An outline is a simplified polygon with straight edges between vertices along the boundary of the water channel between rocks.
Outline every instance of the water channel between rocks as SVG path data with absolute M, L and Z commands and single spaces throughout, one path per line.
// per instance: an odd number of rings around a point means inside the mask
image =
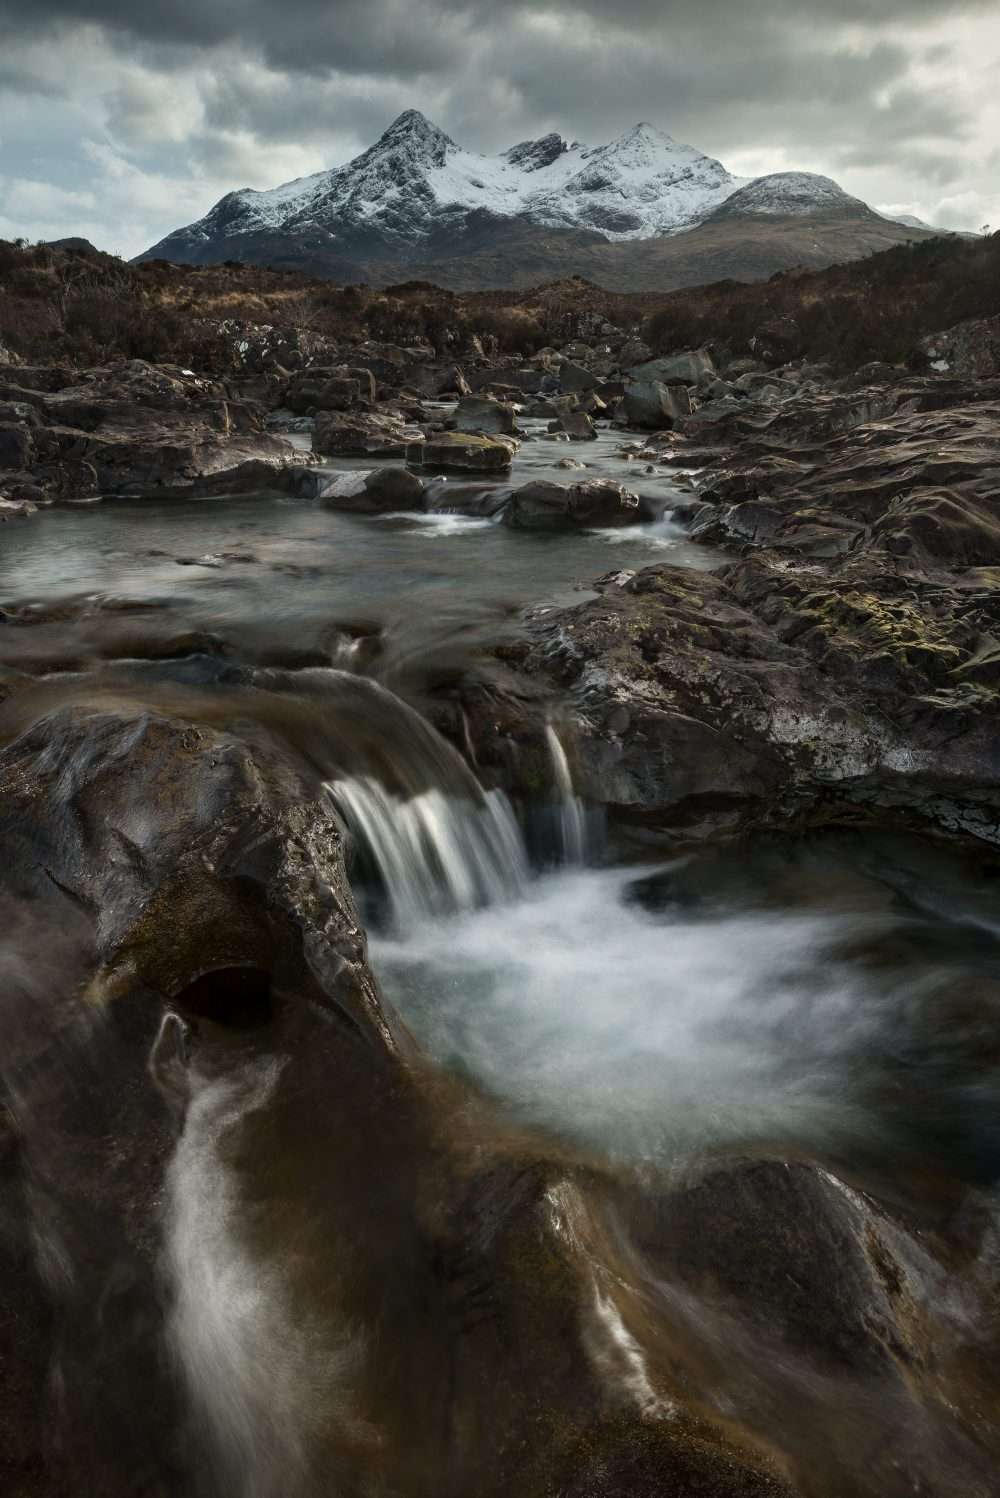
M 317 686 L 316 667 L 353 665 L 350 640 L 379 633 L 387 681 L 394 661 L 467 649 L 517 623 L 523 609 L 580 602 L 599 573 L 662 561 L 705 569 L 721 562 L 667 518 L 619 530 L 536 536 L 453 513 L 348 516 L 303 500 L 255 497 L 226 500 L 117 501 L 39 513 L 30 525 L 6 530 L 0 566 L 0 599 L 35 603 L 44 617 L 29 629 L 4 631 L 2 664 L 42 674 L 47 657 L 62 665 L 62 692 L 80 700 L 128 666 L 130 608 L 140 606 L 141 638 L 191 636 L 171 660 L 145 665 L 128 689 L 163 707 L 164 693 L 197 687 L 193 713 L 281 722 L 261 679 L 230 703 L 221 680 L 229 666 L 304 663 L 311 693 L 303 710 L 330 739 L 330 790 L 359 847 L 358 882 L 372 920 L 374 961 L 387 992 L 430 1055 L 502 1098 L 520 1120 L 609 1154 L 661 1166 L 701 1148 L 761 1147 L 864 1155 L 880 1173 L 930 1147 L 943 1169 L 988 1174 L 999 1149 L 994 1062 L 977 1049 L 977 1025 L 951 1024 L 944 1056 L 936 997 L 952 982 L 980 982 L 991 1006 L 1000 960 L 989 895 L 962 865 L 922 846 L 856 839 L 781 843 L 671 863 L 665 870 L 607 867 L 597 816 L 576 801 L 563 745 L 552 729 L 553 791 L 547 803 L 520 808 L 521 819 L 543 826 L 546 869 L 530 868 L 531 834 L 499 791 L 484 804 L 457 755 L 427 727 L 417 756 L 411 715 L 379 688 L 377 724 L 359 734 L 356 720 L 372 710 L 332 673 Z M 591 445 L 526 443 L 505 486 L 535 477 L 573 480 L 559 460 L 580 455 L 588 477 L 611 477 L 669 505 L 685 498 L 675 476 L 621 456 L 622 436 L 605 432 Z M 350 470 L 372 465 L 358 460 L 329 465 Z M 371 765 L 391 768 L 391 789 Z
M 708 572 L 728 558 L 689 541 L 669 512 L 691 498 L 684 474 L 624 456 L 619 432 L 579 446 L 543 441 L 537 424 L 504 481 L 462 479 L 435 486 L 435 513 L 346 514 L 302 498 L 123 500 L 45 510 L 4 528 L 0 575 L 0 719 L 12 892 L 1 966 L 7 1047 L 0 1074 L 24 1165 L 12 1188 L 59 1337 L 36 1354 L 39 1381 L 68 1402 L 42 1421 L 98 1474 L 87 1490 L 223 1498 L 484 1494 L 868 1498 L 992 1498 L 996 1181 L 1000 1173 L 1000 926 L 996 866 L 967 847 L 843 824 L 710 846 L 643 843 L 626 816 L 580 799 L 579 701 L 555 678 L 537 697 L 529 650 L 550 611 L 595 599 L 594 580 L 661 562 Z M 447 493 L 581 477 L 625 482 L 659 518 L 617 529 L 541 535 L 449 510 Z M 489 709 L 473 735 L 456 683 L 468 679 L 492 702 L 537 705 L 530 732 L 515 718 L 509 745 L 538 759 L 519 782 L 475 750 L 484 732 L 507 744 Z

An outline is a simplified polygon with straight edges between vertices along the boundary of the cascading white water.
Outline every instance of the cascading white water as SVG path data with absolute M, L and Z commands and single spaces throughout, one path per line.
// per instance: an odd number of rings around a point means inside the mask
M 424 919 L 501 903 L 521 894 L 528 876 L 528 863 L 521 832 L 508 799 L 500 790 L 483 793 L 476 799 L 450 795 L 434 787 L 407 798 L 394 795 L 369 776 L 328 782 L 327 789 L 347 824 L 372 859 L 386 890 L 393 927 L 402 931 L 413 929 Z
M 473 910 L 430 921 L 403 936 L 377 936 L 371 947 L 377 973 L 389 997 L 427 1052 L 446 1064 L 457 1064 L 523 1118 L 614 1155 L 658 1163 L 750 1139 L 793 1140 L 804 1146 L 859 1136 L 871 1125 L 857 1098 L 865 1058 L 884 1047 L 906 997 L 838 952 L 883 930 L 878 917 L 858 913 L 721 910 L 695 915 L 649 913 L 628 896 L 630 885 L 644 870 L 590 868 L 555 871 L 534 881 L 524 897 L 502 908 Z
M 587 817 L 583 802 L 575 793 L 569 762 L 563 745 L 554 727 L 547 723 L 545 733 L 553 769 L 554 782 L 558 797 L 557 814 L 560 862 L 570 866 L 581 866 L 586 860 L 588 852 Z
M 197 1427 L 222 1490 L 238 1498 L 292 1498 L 315 1491 L 310 1472 L 311 1454 L 320 1435 L 335 1423 L 345 1427 L 352 1419 L 344 1382 L 360 1351 L 356 1339 L 347 1331 L 337 1347 L 292 1309 L 285 1260 L 263 1258 L 250 1247 L 245 1234 L 247 1206 L 227 1154 L 249 1117 L 267 1107 L 279 1082 L 283 1061 L 263 1059 L 236 1066 L 229 1074 L 210 1079 L 194 1067 L 184 1076 L 188 1097 L 184 1127 L 167 1177 L 167 1268 L 174 1294 L 169 1330 L 170 1345 L 190 1395 Z

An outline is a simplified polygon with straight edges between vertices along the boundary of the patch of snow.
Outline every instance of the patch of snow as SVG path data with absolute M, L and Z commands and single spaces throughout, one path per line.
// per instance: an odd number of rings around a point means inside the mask
M 727 215 L 802 216 L 832 208 L 840 208 L 853 204 L 864 207 L 859 200 L 851 198 L 833 179 L 817 174 L 798 172 L 781 172 L 756 178 L 729 195 L 722 211 Z

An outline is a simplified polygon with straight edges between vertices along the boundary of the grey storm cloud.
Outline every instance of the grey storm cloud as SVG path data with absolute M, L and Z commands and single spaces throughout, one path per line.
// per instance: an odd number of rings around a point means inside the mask
M 96 203 L 114 199 L 152 220 L 158 191 L 170 213 L 167 183 L 183 185 L 185 210 L 204 209 L 231 186 L 262 186 L 339 162 L 372 142 L 402 108 L 417 107 L 471 149 L 495 150 L 552 129 L 598 144 L 646 118 L 740 169 L 771 170 L 780 166 L 860 174 L 844 183 L 852 191 L 921 207 L 923 183 L 944 194 L 990 195 L 975 103 L 979 54 L 954 38 L 970 23 L 1000 31 L 995 0 L 617 0 L 368 0 L 0 0 L 0 97 L 16 102 L 0 116 L 0 233 L 5 183 L 18 183 L 13 201 L 36 201 L 46 178 L 61 192 L 92 191 Z M 957 217 L 980 214 L 962 201 L 948 210 Z M 68 145 L 62 154 L 54 142 L 61 127 Z
M 446 71 L 460 54 L 487 37 L 498 38 L 521 17 L 539 14 L 564 21 L 569 29 L 589 16 L 608 30 L 643 32 L 650 41 L 666 46 L 701 41 L 711 51 L 751 48 L 752 55 L 773 48 L 797 50 L 796 39 L 846 25 L 885 27 L 939 19 L 946 14 L 990 9 L 995 0 L 828 0 L 620 0 L 611 8 L 602 0 L 552 0 L 527 5 L 520 0 L 315 0 L 175 0 L 169 4 L 124 0 L 3 0 L 0 11 L 6 34 L 40 34 L 73 24 L 95 24 L 117 37 L 181 48 L 230 45 L 254 49 L 275 66 L 312 71 L 328 68 L 405 76 Z

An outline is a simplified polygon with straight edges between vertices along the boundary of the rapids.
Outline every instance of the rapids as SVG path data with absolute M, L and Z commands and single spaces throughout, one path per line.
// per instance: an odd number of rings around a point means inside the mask
M 779 1450 L 781 1485 L 724 1490 L 783 1494 L 788 1470 L 809 1494 L 934 1492 L 953 1461 L 980 1473 L 943 1407 L 926 1423 L 902 1385 L 872 1393 L 839 1343 L 828 1366 L 738 1319 L 711 1270 L 688 1281 L 649 1266 L 663 1193 L 734 1162 L 789 1171 L 773 1189 L 842 1202 L 870 1249 L 867 1193 L 923 1222 L 941 1222 L 971 1190 L 984 1244 L 967 1255 L 983 1274 L 996 1236 L 994 1190 L 1000 1171 L 1000 939 L 994 871 L 930 840 L 844 830 L 657 857 L 628 842 L 575 788 L 571 711 L 546 724 L 544 782 L 517 796 L 491 784 L 423 712 L 422 686 L 467 664 L 483 641 L 519 636 L 528 611 L 581 600 L 594 576 L 664 558 L 696 568 L 719 564 L 666 519 L 627 530 L 539 538 L 461 514 L 348 516 L 300 500 L 122 502 L 43 514 L 5 533 L 0 569 L 0 673 L 18 688 L 0 708 L 0 738 L 9 745 L 69 707 L 153 716 L 266 753 L 261 798 L 281 763 L 316 786 L 306 822 L 340 828 L 386 1016 L 384 1034 L 320 1001 L 295 966 L 276 962 L 273 994 L 237 929 L 197 967 L 149 1043 L 152 1073 L 176 1127 L 153 1155 L 164 1164 L 133 1233 L 167 1310 L 161 1351 L 200 1476 L 147 1490 L 221 1498 L 493 1492 L 479 1473 L 487 1442 L 518 1450 L 538 1404 L 522 1369 L 537 1364 L 494 1328 L 522 1281 L 509 1269 L 544 1230 L 585 1286 L 579 1345 L 565 1352 L 562 1270 L 531 1256 L 530 1287 L 561 1285 L 536 1314 L 558 1353 L 537 1385 L 576 1410 L 575 1357 L 603 1419 L 670 1425 L 695 1379 L 698 1417 L 750 1430 L 746 1450 Z M 4 961 L 10 1015 L 21 984 L 35 1018 L 61 983 L 59 947 L 28 921 L 9 924 Z M 63 1148 L 34 1029 L 25 1061 L 4 1062 L 7 1107 L 25 1134 Z M 75 1284 L 48 1211 L 37 1146 L 25 1188 L 48 1277 Z M 92 1050 L 106 1033 L 92 1016 L 66 1043 L 76 1106 L 100 1071 Z M 113 830 L 118 866 L 127 871 L 164 808 L 137 803 Z M 85 849 L 96 834 L 69 806 L 56 806 L 59 839 Z M 602 476 L 633 479 L 605 436 L 585 454 Z M 980 1313 L 957 1293 L 939 1299 L 957 1341 Z M 555 449 L 532 444 L 514 476 L 555 475 Z M 900 1438 L 899 1468 L 870 1455 L 888 1429 Z M 92 751 L 77 748 L 53 768 L 65 788 Z M 519 1214 L 540 1159 L 554 1162 L 543 1191 Z M 765 1214 L 745 1236 L 758 1245 L 783 1229 Z M 921 1292 L 932 1302 L 941 1286 L 920 1258 Z M 666 503 L 682 494 L 660 475 L 650 482 Z M 534 1310 L 511 1319 L 526 1347 Z M 401 1487 L 396 1451 L 416 1452 Z M 341 937 L 333 969 L 356 960 Z M 757 1288 L 775 1319 L 766 1272 Z M 905 1485 L 919 1466 L 928 1488 Z

